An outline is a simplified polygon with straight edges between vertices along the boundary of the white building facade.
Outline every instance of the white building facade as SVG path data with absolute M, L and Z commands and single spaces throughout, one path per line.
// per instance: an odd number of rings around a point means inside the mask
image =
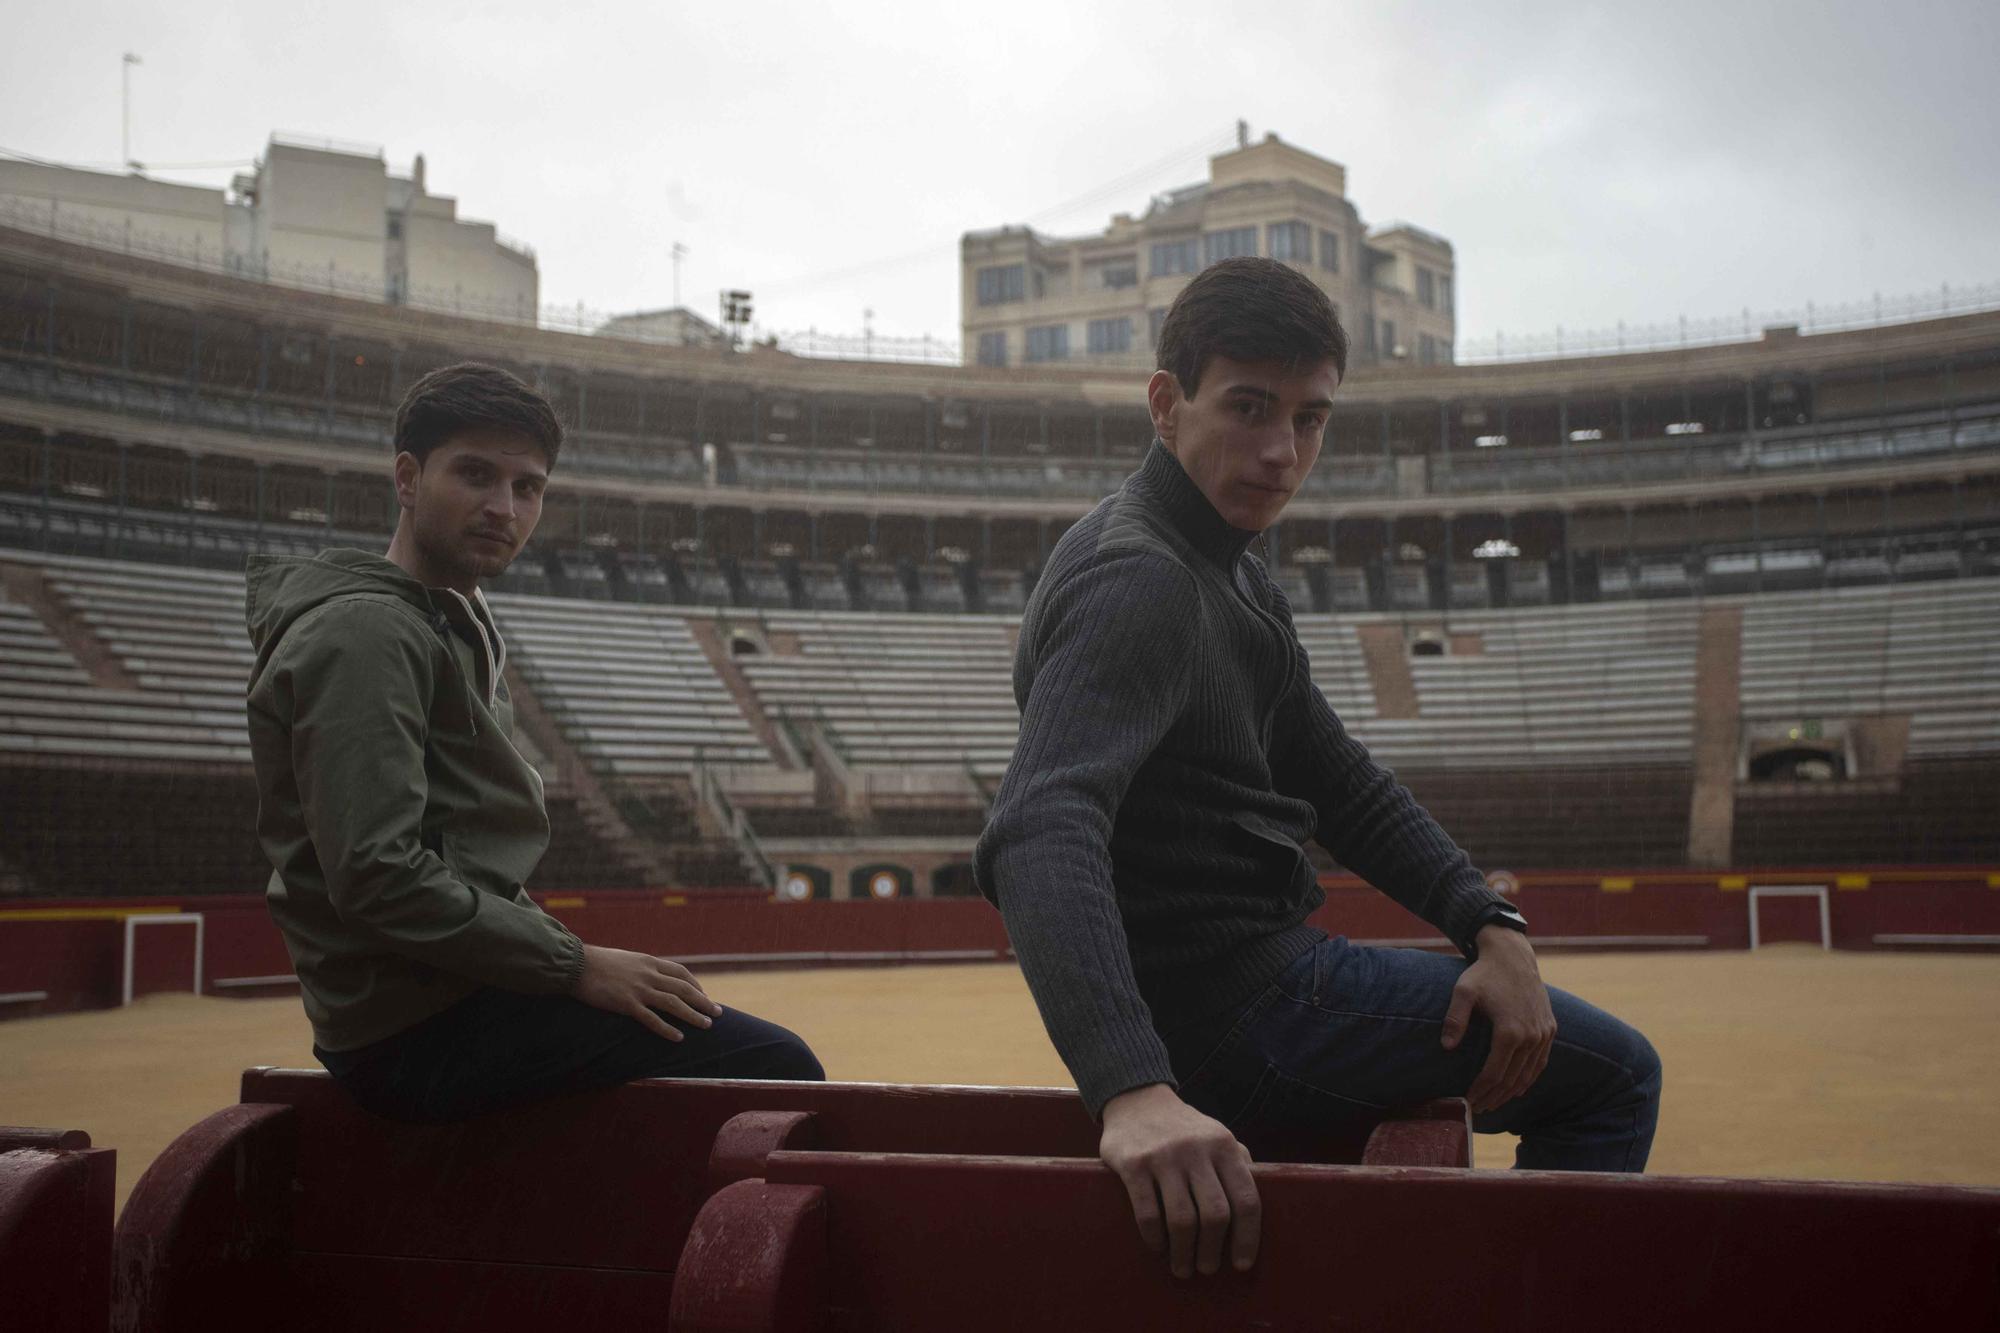
M 424 158 L 418 156 L 409 177 L 392 175 L 380 151 L 273 136 L 253 171 L 238 175 L 227 190 L 49 165 L 0 160 L 0 225 L 310 290 L 523 323 L 536 321 L 539 302 L 539 269 L 533 251 L 499 235 L 492 224 L 458 219 L 456 199 L 427 192 Z

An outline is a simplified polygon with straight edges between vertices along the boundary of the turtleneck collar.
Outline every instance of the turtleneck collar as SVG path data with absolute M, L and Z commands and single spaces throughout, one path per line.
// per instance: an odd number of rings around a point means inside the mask
M 1257 534 L 1228 524 L 1170 451 L 1156 437 L 1131 483 L 1158 502 L 1178 531 L 1200 552 L 1225 570 L 1233 569 Z

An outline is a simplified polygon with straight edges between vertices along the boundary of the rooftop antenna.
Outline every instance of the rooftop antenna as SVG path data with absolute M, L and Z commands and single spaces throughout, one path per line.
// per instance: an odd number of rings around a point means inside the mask
M 1249 134 L 1249 128 L 1247 119 L 1239 118 L 1236 123 L 1238 149 L 1248 148 Z
M 122 58 L 121 78 L 122 86 L 122 159 L 128 170 L 141 170 L 141 164 L 132 160 L 129 141 L 130 137 L 129 121 L 130 85 L 129 75 L 131 67 L 142 63 L 140 56 L 126 51 Z
M 673 269 L 673 306 L 677 309 L 681 307 L 681 267 L 683 259 L 690 252 L 684 244 L 677 240 L 672 243 L 671 254 Z

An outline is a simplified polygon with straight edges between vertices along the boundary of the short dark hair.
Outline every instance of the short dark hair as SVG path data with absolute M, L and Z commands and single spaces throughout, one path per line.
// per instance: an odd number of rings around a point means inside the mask
M 1315 283 L 1288 265 L 1271 259 L 1245 257 L 1219 261 L 1198 274 L 1175 299 L 1162 324 L 1157 346 L 1157 367 L 1174 375 L 1183 393 L 1192 399 L 1209 358 L 1219 354 L 1244 362 L 1281 361 L 1292 369 L 1331 358 L 1339 378 L 1345 379 L 1349 342 L 1330 300 Z
M 553 469 L 562 443 L 563 429 L 548 399 L 512 374 L 497 367 L 471 361 L 438 368 L 416 380 L 397 409 L 394 432 L 394 452 L 408 452 L 424 463 L 432 451 L 466 430 L 495 428 L 519 433 L 541 449 Z

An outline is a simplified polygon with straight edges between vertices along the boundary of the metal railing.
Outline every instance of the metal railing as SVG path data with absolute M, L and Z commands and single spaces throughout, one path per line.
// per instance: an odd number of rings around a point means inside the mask
M 777 869 L 763 850 L 746 814 L 730 801 L 697 747 L 691 770 L 691 779 L 695 794 L 706 806 L 718 824 L 748 862 L 766 889 L 775 890 L 778 883 Z
M 1628 324 L 1622 321 L 1608 328 L 1580 329 L 1560 327 L 1548 332 L 1524 334 L 1495 333 L 1488 337 L 1457 340 L 1454 359 L 1458 365 L 1549 360 L 1669 350 L 1757 341 L 1773 328 L 1793 329 L 1802 336 L 1894 325 L 2000 309 L 2000 282 L 1953 288 L 1949 283 L 1931 291 L 1831 304 L 1808 303 L 1802 307 L 1754 312 L 1747 307 L 1734 315 Z
M 1947 283 L 1929 291 L 1843 302 L 1697 318 L 1574 329 L 1561 326 L 1546 332 L 1459 338 L 1454 345 L 1453 364 L 1482 364 L 1614 355 L 1758 341 L 1770 328 L 1791 328 L 1804 335 L 1872 328 L 2000 309 L 2000 282 L 1954 287 Z M 64 213 L 59 202 L 40 208 L 14 198 L 0 201 L 0 225 L 124 254 L 295 289 L 379 302 L 389 300 L 386 277 L 341 270 L 338 266 L 284 262 L 227 252 L 224 247 Z M 808 358 L 946 365 L 964 365 L 964 347 L 954 338 L 771 328 L 752 324 L 748 342 Z M 402 294 L 397 303 L 418 310 L 582 334 L 598 334 L 619 313 L 582 304 L 496 301 L 456 289 L 419 287 Z M 1138 349 L 1123 352 L 1077 355 L 1040 365 L 1119 369 L 1151 366 L 1151 353 Z M 619 330 L 612 335 L 624 340 L 678 345 L 685 341 L 680 333 Z M 533 262 L 533 247 L 496 232 L 496 244 Z
M 1545 492 L 1608 484 L 1659 484 L 1735 476 L 1768 476 L 2000 449 L 2000 402 L 1986 401 L 1959 408 L 1900 414 L 1864 426 L 1849 422 L 1760 431 L 1425 454 L 1415 476 L 1424 493 L 1454 497 Z M 762 493 L 925 496 L 956 495 L 1028 500 L 1096 500 L 1118 489 L 1137 461 L 1054 455 L 971 458 L 951 455 L 823 450 L 737 443 L 726 446 L 734 468 L 713 482 L 684 442 L 601 436 L 585 431 L 575 434 L 562 459 L 565 473 L 667 485 L 699 486 L 722 502 Z M 256 398 L 219 397 L 114 372 L 60 368 L 0 356 L 0 393 L 105 410 L 148 419 L 309 440 L 378 460 L 388 448 L 388 421 L 337 410 L 314 410 Z M 1395 496 L 1405 479 L 1398 465 L 1417 459 L 1326 453 L 1299 494 L 1303 500 Z

